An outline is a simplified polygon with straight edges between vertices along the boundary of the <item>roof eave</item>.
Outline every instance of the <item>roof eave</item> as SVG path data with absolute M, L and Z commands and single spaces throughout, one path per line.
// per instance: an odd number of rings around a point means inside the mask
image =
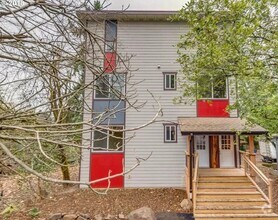
M 126 11 L 120 10 L 105 10 L 101 11 L 91 10 L 81 10 L 76 12 L 79 19 L 84 20 L 97 20 L 97 21 L 110 19 L 129 21 L 153 20 L 164 20 L 166 21 L 169 17 L 178 13 L 178 11 L 154 11 L 124 10 Z
M 229 131 L 198 131 L 199 132 L 194 131 L 190 132 L 191 131 L 182 131 L 181 134 L 184 135 L 233 135 L 237 134 L 244 135 L 265 135 L 269 133 L 266 131 Z

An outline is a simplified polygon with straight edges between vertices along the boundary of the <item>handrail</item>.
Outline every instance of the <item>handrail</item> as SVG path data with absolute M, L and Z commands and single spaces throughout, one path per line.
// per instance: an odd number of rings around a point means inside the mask
M 263 181 L 268 185 L 270 184 L 270 182 L 268 178 L 263 174 L 261 170 L 259 170 L 259 169 L 250 159 L 245 157 L 244 159 L 247 164 L 255 171 L 258 176 L 260 176 Z
M 193 213 L 195 213 L 196 207 L 196 200 L 197 194 L 198 180 L 199 174 L 198 176 L 199 162 L 199 156 L 197 152 L 195 155 L 195 166 L 193 180 L 193 192 L 192 196 L 193 202 Z
M 252 155 L 252 154 L 242 151 L 239 152 L 242 154 L 243 154 L 244 170 L 246 175 L 256 187 L 261 193 L 265 199 L 269 202 L 270 207 L 272 207 L 273 203 L 273 197 L 272 193 L 273 187 L 273 181 L 265 176 L 261 170 L 246 156 L 248 156 Z M 248 168 L 250 169 L 251 168 L 253 172 L 259 176 L 264 182 L 268 187 L 268 198 L 266 195 L 263 191 L 251 177 L 252 176 L 253 176 L 249 169 L 249 173 L 248 172 Z

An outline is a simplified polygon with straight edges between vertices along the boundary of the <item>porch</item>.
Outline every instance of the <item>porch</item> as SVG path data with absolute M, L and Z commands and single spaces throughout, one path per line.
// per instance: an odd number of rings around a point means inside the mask
M 278 219 L 278 215 L 274 214 L 272 210 L 273 199 L 272 194 L 272 180 L 267 178 L 256 166 L 256 155 L 254 152 L 254 136 L 264 134 L 268 131 L 258 126 L 253 126 L 247 130 L 246 122 L 238 118 L 182 118 L 179 121 L 182 134 L 187 136 L 186 165 L 185 169 L 186 183 L 186 190 L 188 197 L 192 199 L 194 216 L 196 220 L 213 219 Z M 240 151 L 240 135 L 248 135 L 248 151 Z M 266 187 L 267 193 L 257 183 L 258 178 Z

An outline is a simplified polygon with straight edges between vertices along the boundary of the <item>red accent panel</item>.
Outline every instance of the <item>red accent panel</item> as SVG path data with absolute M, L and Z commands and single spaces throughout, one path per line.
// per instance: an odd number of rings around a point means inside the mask
M 109 153 L 92 153 L 91 156 L 90 177 L 91 181 L 107 177 L 108 175 L 109 170 L 111 170 L 110 176 L 117 174 L 124 172 L 123 171 L 123 164 L 124 154 L 122 153 L 111 154 Z M 122 176 L 111 179 L 110 187 L 113 188 L 122 188 L 124 184 L 124 180 L 123 176 Z M 108 180 L 104 181 L 103 181 L 93 184 L 92 183 L 92 187 L 97 188 L 104 188 L 108 187 Z
M 105 54 L 104 67 L 104 72 L 106 73 L 113 72 L 115 70 L 116 66 L 116 53 L 114 52 L 108 52 Z
M 200 117 L 229 117 L 229 113 L 226 110 L 226 109 L 229 104 L 229 100 L 198 100 L 197 103 L 197 116 Z

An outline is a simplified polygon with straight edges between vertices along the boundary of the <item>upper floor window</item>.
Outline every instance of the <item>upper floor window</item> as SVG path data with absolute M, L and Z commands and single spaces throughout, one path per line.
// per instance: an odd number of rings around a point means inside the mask
M 199 98 L 206 99 L 225 99 L 228 97 L 227 94 L 227 79 L 218 77 L 213 79 L 212 80 L 205 77 L 198 81 L 198 94 Z
M 94 131 L 94 136 L 93 151 L 122 151 L 123 149 L 124 137 L 123 126 L 111 126 L 106 129 L 99 129 Z
M 164 90 L 176 90 L 176 77 L 177 73 L 164 73 Z
M 164 142 L 171 142 L 176 143 L 177 141 L 177 125 L 170 124 L 168 125 L 164 125 Z
M 98 78 L 95 83 L 95 98 L 98 99 L 121 99 L 125 92 L 125 74 L 105 74 Z
M 105 23 L 105 52 L 114 52 L 116 49 L 117 31 L 117 21 L 115 20 L 107 20 Z

